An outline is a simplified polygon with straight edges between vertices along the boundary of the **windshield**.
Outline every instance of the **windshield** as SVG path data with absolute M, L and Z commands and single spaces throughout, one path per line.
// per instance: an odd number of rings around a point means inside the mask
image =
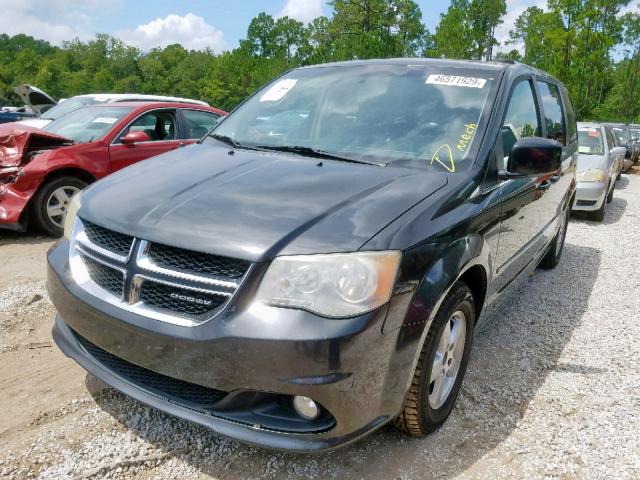
M 83 107 L 107 102 L 109 99 L 99 99 L 92 97 L 74 97 L 60 102 L 55 106 L 49 109 L 41 118 L 52 120 L 56 120 L 61 117 L 69 113 L 77 110 Z
M 44 127 L 44 130 L 70 139 L 80 143 L 93 141 L 98 139 L 105 135 L 114 125 L 132 111 L 131 107 L 120 107 L 89 107 L 78 110 L 50 123 Z
M 600 155 L 604 152 L 602 135 L 600 127 L 578 127 L 578 137 L 579 153 L 586 154 L 596 154 Z
M 214 137 L 240 147 L 288 150 L 308 154 L 313 152 L 348 160 L 429 168 L 452 172 L 463 170 L 471 166 L 489 108 L 487 100 L 496 84 L 494 70 L 444 67 L 426 65 L 370 64 L 369 65 L 331 66 L 299 69 L 291 72 L 269 84 L 248 100 L 217 126 L 205 141 L 216 142 Z

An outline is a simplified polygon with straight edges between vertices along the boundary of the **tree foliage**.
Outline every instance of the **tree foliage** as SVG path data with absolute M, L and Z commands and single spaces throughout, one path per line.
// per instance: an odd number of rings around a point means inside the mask
M 10 88 L 22 82 L 38 86 L 57 98 L 92 92 L 140 92 L 200 98 L 222 108 L 231 109 L 269 80 L 293 67 L 331 61 L 373 58 L 424 56 L 470 59 L 508 58 L 522 61 L 548 72 L 562 80 L 570 90 L 580 118 L 634 120 L 640 122 L 640 15 L 636 12 L 620 15 L 621 8 L 629 4 L 629 0 L 549 0 L 546 8 L 530 7 L 516 19 L 506 44 L 500 45 L 494 30 L 505 20 L 506 0 L 453 0 L 433 32 L 427 31 L 422 21 L 422 13 L 414 0 L 331 0 L 331 16 L 317 18 L 307 25 L 287 17 L 275 18 L 263 12 L 251 20 L 246 36 L 234 50 L 216 54 L 211 51 L 188 50 L 177 44 L 144 52 L 108 35 L 100 34 L 88 43 L 73 39 L 59 47 L 25 35 L 0 35 L 0 104 L 16 102 Z

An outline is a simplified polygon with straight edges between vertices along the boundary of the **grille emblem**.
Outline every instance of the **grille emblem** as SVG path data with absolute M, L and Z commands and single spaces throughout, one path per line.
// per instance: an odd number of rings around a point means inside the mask
M 210 300 L 199 298 L 194 297 L 177 293 L 172 293 L 168 296 L 173 299 L 176 299 L 190 303 L 193 303 L 208 306 L 212 305 L 212 301 Z

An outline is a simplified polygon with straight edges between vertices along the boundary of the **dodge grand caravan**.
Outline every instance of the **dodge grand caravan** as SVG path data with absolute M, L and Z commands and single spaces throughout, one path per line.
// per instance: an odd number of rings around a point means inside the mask
M 443 423 L 454 406 L 468 362 L 473 334 L 488 309 L 516 287 L 537 266 L 553 268 L 561 257 L 575 186 L 577 131 L 573 108 L 564 86 L 546 74 L 521 64 L 415 59 L 341 62 L 295 69 L 274 80 L 242 104 L 198 143 L 132 166 L 98 182 L 74 198 L 65 222 L 65 236 L 48 255 L 48 289 L 58 312 L 52 336 L 63 352 L 109 385 L 149 405 L 242 441 L 285 450 L 318 451 L 352 442 L 392 421 L 412 435 L 425 435 Z

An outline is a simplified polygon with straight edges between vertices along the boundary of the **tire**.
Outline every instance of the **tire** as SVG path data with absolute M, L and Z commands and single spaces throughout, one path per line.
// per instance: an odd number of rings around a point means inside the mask
M 58 237 L 63 234 L 64 222 L 64 216 L 72 195 L 84 189 L 89 184 L 80 178 L 69 176 L 58 177 L 48 181 L 40 187 L 33 200 L 33 219 L 39 229 L 48 235 Z M 53 212 L 59 212 L 59 215 L 54 215 Z
M 601 222 L 604 220 L 606 204 L 608 203 L 607 201 L 603 201 L 602 205 L 598 210 L 591 212 L 590 217 L 590 219 L 597 222 Z
M 557 266 L 560 260 L 563 251 L 570 214 L 570 206 L 567 206 L 563 216 L 563 221 L 556 235 L 550 245 L 545 255 L 539 263 L 539 267 L 546 269 L 551 269 Z
M 615 186 L 611 186 L 611 187 L 606 199 L 606 203 L 611 203 L 613 199 Z
M 475 315 L 473 296 L 467 285 L 462 282 L 457 282 L 446 296 L 429 330 L 417 364 L 416 369 L 401 412 L 393 421 L 397 427 L 414 436 L 423 436 L 433 431 L 443 424 L 453 409 L 465 374 L 471 350 Z M 443 335 L 446 329 L 458 332 L 458 342 L 454 342 L 454 347 L 448 346 L 444 356 L 442 355 Z M 441 374 L 432 381 L 434 366 L 455 370 L 450 376 Z M 440 378 L 441 396 L 437 395 L 434 389 L 438 378 Z M 460 336 L 462 331 L 464 338 Z

